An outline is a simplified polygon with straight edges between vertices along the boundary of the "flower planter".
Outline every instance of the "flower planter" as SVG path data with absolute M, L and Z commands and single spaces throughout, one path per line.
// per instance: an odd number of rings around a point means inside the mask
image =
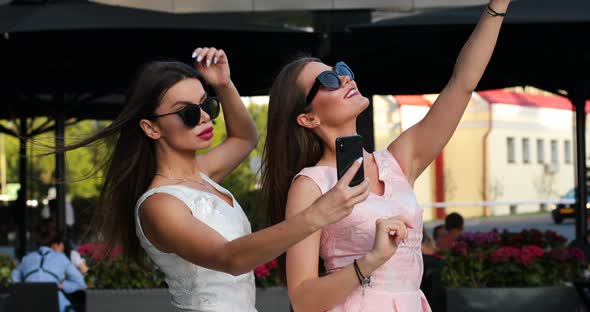
M 86 312 L 101 312 L 105 311 L 114 312 L 119 312 L 139 311 L 144 312 L 159 311 L 172 311 L 172 307 L 170 304 L 170 296 L 167 289 L 90 289 L 86 290 Z M 278 287 L 272 287 L 264 289 L 258 288 L 256 291 L 256 307 L 259 312 L 290 312 L 290 304 L 286 288 Z
M 290 303 L 287 290 L 285 287 L 272 287 L 268 288 L 256 288 L 256 307 L 259 312 L 290 312 Z
M 550 312 L 558 311 L 563 312 L 572 312 L 577 311 L 580 303 L 576 290 L 572 287 L 528 287 L 524 288 L 446 288 L 446 311 L 451 312 L 459 312 L 463 311 L 478 312 L 490 312 L 494 311 L 513 312 L 521 311 Z
M 9 304 L 10 296 L 8 288 L 1 286 L 0 287 L 0 312 L 8 312 L 8 308 Z
M 149 312 L 172 311 L 172 307 L 170 304 L 170 297 L 168 289 L 162 288 L 160 289 L 90 289 L 86 290 L 86 312 L 101 312 L 105 311 L 114 312 L 125 312 L 134 311 Z
M 482 233 L 464 233 L 458 237 L 453 246 L 445 255 L 441 272 L 441 285 L 447 285 L 446 294 L 446 304 L 440 304 L 448 311 L 556 311 L 562 312 L 577 311 L 579 304 L 578 293 L 574 287 L 563 287 L 581 278 L 583 270 L 586 266 L 583 251 L 573 246 L 567 246 L 565 238 L 552 231 L 543 232 L 534 229 L 514 233 L 506 231 L 500 232 L 496 230 Z

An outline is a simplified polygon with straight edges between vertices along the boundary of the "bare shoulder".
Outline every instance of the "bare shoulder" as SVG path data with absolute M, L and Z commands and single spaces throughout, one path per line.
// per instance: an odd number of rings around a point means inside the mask
M 177 197 L 165 192 L 157 192 L 145 199 L 145 200 L 142 204 L 142 210 L 150 210 L 157 207 L 164 206 L 173 206 L 186 207 L 183 201 L 178 198 Z
M 152 244 L 159 250 L 163 252 L 176 252 L 174 243 L 180 236 L 177 230 L 189 227 L 188 223 L 195 219 L 191 217 L 190 209 L 179 199 L 170 194 L 161 192 L 152 195 L 145 200 L 141 205 L 138 211 L 139 220 L 143 233 Z
M 318 198 L 322 195 L 319 186 L 310 178 L 306 176 L 300 176 L 295 178 L 291 185 L 289 189 L 287 203 L 287 208 L 286 215 L 288 216 L 296 214 L 302 211 L 314 202 Z
M 161 226 L 167 226 L 169 222 L 173 222 L 176 218 L 181 217 L 183 218 L 191 214 L 190 210 L 183 201 L 168 193 L 160 192 L 161 193 L 156 193 L 147 198 L 141 205 L 138 213 L 141 219 L 142 223 L 148 223 L 157 228 Z

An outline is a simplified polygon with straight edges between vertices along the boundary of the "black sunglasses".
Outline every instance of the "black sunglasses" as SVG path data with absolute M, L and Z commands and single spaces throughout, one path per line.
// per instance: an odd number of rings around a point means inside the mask
M 348 76 L 352 80 L 354 80 L 354 74 L 350 68 L 342 61 L 335 64 L 334 70 L 328 70 L 321 73 L 317 76 L 315 81 L 306 98 L 306 107 L 309 106 L 319 90 L 320 86 L 324 85 L 323 86 L 331 90 L 338 90 L 341 86 L 341 82 L 338 76 Z
M 220 103 L 217 97 L 207 97 L 201 104 L 197 104 L 189 102 L 179 102 L 187 105 L 179 111 L 165 114 L 151 116 L 152 120 L 157 118 L 175 114 L 178 114 L 181 118 L 183 122 L 187 127 L 192 128 L 198 125 L 200 121 L 201 115 L 201 109 L 209 115 L 211 119 L 215 119 L 219 115 L 220 111 Z

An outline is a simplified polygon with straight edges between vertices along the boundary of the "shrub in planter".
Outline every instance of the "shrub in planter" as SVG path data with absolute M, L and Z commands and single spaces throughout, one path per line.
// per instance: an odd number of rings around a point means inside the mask
M 115 249 L 106 257 L 100 244 L 85 244 L 78 247 L 78 252 L 86 259 L 89 270 L 86 280 L 89 288 L 108 289 L 118 289 L 125 288 L 129 289 L 142 288 L 161 288 L 166 287 L 163 273 L 155 268 L 145 268 L 134 263 L 129 263 L 122 257 L 120 249 Z M 278 269 L 278 261 L 275 259 L 267 263 L 259 266 L 254 270 L 256 287 L 265 288 L 281 286 Z
M 273 287 L 282 286 L 279 275 L 278 265 L 278 261 L 275 259 L 267 263 L 259 266 L 254 270 L 256 287 L 265 288 Z
M 448 287 L 521 287 L 560 286 L 577 278 L 582 275 L 584 260 L 584 254 L 581 249 L 574 247 L 565 247 L 566 239 L 552 231 L 541 232 L 533 229 L 517 233 L 492 231 L 481 233 L 464 233 L 457 240 L 452 249 L 444 255 L 441 277 L 444 285 Z
M 282 284 L 280 278 L 277 259 L 275 259 L 267 263 L 258 267 L 254 270 L 255 278 L 255 282 L 258 289 L 256 291 L 256 307 L 258 311 L 263 312 L 271 311 L 275 312 L 282 311 L 291 311 L 289 298 L 287 289 Z
M 78 252 L 86 259 L 89 270 L 86 278 L 86 282 L 89 288 L 102 289 L 133 289 L 156 288 L 167 288 L 164 278 L 164 274 L 153 267 L 143 267 L 138 264 L 127 261 L 121 254 L 121 249 L 116 249 L 106 258 L 99 244 L 86 244 L 78 247 Z
M 85 278 L 89 288 L 106 289 L 133 289 L 156 288 L 163 288 L 167 287 L 164 278 L 163 273 L 155 269 L 148 270 L 136 264 L 127 262 L 121 255 L 116 257 L 99 260 L 91 260 L 87 261 L 89 268 L 88 274 Z
M 0 255 L 0 288 L 2 287 L 6 287 L 8 284 L 10 280 L 11 276 L 11 271 L 15 268 L 15 264 L 13 260 L 9 257 L 5 255 Z

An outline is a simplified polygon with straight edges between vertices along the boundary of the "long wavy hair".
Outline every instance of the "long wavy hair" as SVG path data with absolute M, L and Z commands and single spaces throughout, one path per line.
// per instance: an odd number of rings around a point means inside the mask
M 164 94 L 174 85 L 182 80 L 191 78 L 198 79 L 206 88 L 206 83 L 200 74 L 193 68 L 180 62 L 162 61 L 155 61 L 146 64 L 140 69 L 128 92 L 124 106 L 121 112 L 108 127 L 79 142 L 58 150 L 63 152 L 88 146 L 94 143 L 111 138 L 116 140 L 114 150 L 108 154 L 103 164 L 97 165 L 107 168 L 100 196 L 99 204 L 94 213 L 90 230 L 91 237 L 100 242 L 104 243 L 100 251 L 104 255 L 110 254 L 114 248 L 120 246 L 126 258 L 139 263 L 145 263 L 145 253 L 141 247 L 135 232 L 135 206 L 138 199 L 148 188 L 156 173 L 156 158 L 153 140 L 146 136 L 140 126 L 140 119 L 150 118 L 160 103 Z
M 311 62 L 321 62 L 317 59 L 309 57 L 299 57 L 284 67 L 277 76 L 271 88 L 270 93 L 267 127 L 267 135 L 262 158 L 262 185 L 268 210 L 270 224 L 273 225 L 284 221 L 288 190 L 295 175 L 304 168 L 315 165 L 320 159 L 323 153 L 323 143 L 320 138 L 309 129 L 299 125 L 296 120 L 299 114 L 310 111 L 310 107 L 306 107 L 305 102 L 306 95 L 304 89 L 297 84 L 297 80 L 305 65 Z M 285 253 L 279 257 L 279 263 L 283 280 L 285 282 Z

